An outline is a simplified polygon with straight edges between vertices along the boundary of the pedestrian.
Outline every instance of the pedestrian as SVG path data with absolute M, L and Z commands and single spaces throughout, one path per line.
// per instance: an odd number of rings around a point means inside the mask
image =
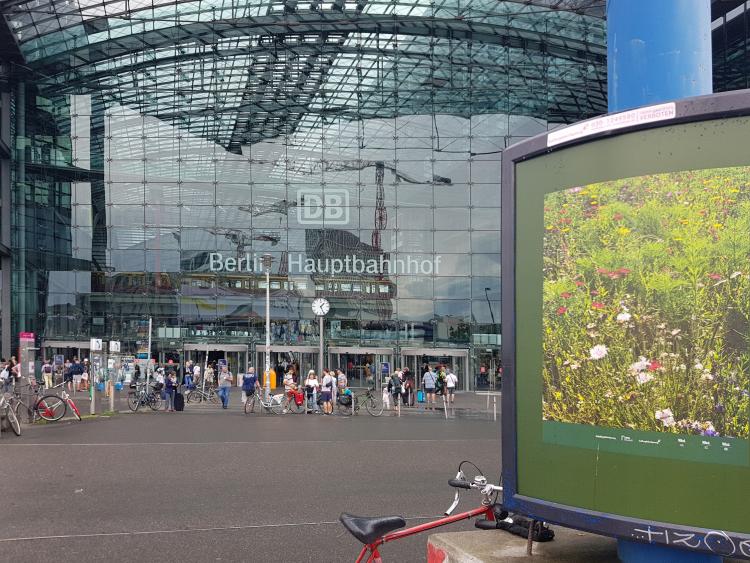
M 176 373 L 171 370 L 169 374 L 166 378 L 164 384 L 164 393 L 166 401 L 165 406 L 165 411 L 170 412 L 175 412 L 175 399 L 178 383 Z
M 232 383 L 232 375 L 226 364 L 223 364 L 219 373 L 219 395 L 221 399 L 223 409 L 228 409 L 230 394 Z
M 182 382 L 188 390 L 193 388 L 193 374 L 192 361 L 188 360 L 185 365 L 183 373 L 183 378 Z
M 204 376 L 206 383 L 210 386 L 215 384 L 215 372 L 213 364 L 207 364 L 205 371 Z
M 394 409 L 393 416 L 400 416 L 400 400 L 403 388 L 403 382 L 401 379 L 402 375 L 400 371 L 395 371 L 389 379 L 387 387 L 388 391 L 393 399 Z
M 81 365 L 82 370 L 80 376 L 81 374 L 81 387 L 83 391 L 89 390 L 89 385 L 90 369 L 89 360 L 85 358 L 82 367 Z
M 478 383 L 479 385 L 483 385 L 487 384 L 487 369 L 486 365 L 482 364 L 480 367 L 479 378 Z
M 340 369 L 335 370 L 336 375 L 338 395 L 342 395 L 348 386 L 348 379 L 345 373 Z
M 246 373 L 242 377 L 242 402 L 243 406 L 247 401 L 260 387 L 257 375 L 253 366 L 249 366 Z
M 53 387 L 52 376 L 53 370 L 52 372 L 52 367 L 51 362 L 47 359 L 45 359 L 42 368 L 42 372 L 45 389 L 49 389 Z
M 317 403 L 317 395 L 321 387 L 314 370 L 310 369 L 304 384 L 307 398 L 307 406 L 306 413 L 315 412 L 320 412 Z
M 81 379 L 84 369 L 77 357 L 74 357 L 71 365 L 64 373 L 64 385 L 67 386 L 69 394 L 73 392 L 74 380 L 76 383 L 76 390 L 81 392 Z
M 422 383 L 426 396 L 426 408 L 433 409 L 435 408 L 435 400 L 436 396 L 435 394 L 436 380 L 437 382 L 436 375 L 427 363 L 422 379 Z
M 201 371 L 200 364 L 196 361 L 192 369 L 192 377 L 193 375 L 192 384 L 192 389 L 195 389 L 199 382 L 201 378 Z
M 451 368 L 448 368 L 448 372 L 446 376 L 446 382 L 445 380 L 447 395 L 447 401 L 448 405 L 453 405 L 455 397 L 454 394 L 456 387 L 457 387 L 458 379 Z
M 3 358 L 0 364 L 0 384 L 2 387 L 3 393 L 7 393 L 11 391 L 12 381 L 10 372 L 9 367 L 9 363 Z
M 322 388 L 321 393 L 323 404 L 323 413 L 330 416 L 333 412 L 333 404 L 332 402 L 334 389 L 336 385 L 336 376 L 330 370 L 324 370 L 324 376 L 322 382 Z

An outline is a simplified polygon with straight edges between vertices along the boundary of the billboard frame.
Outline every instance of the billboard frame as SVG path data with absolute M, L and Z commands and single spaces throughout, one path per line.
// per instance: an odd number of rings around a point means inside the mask
M 528 515 L 535 519 L 612 537 L 731 557 L 750 559 L 750 534 L 736 533 L 635 518 L 571 506 L 518 494 L 518 452 L 516 396 L 516 189 L 515 165 L 524 161 L 574 146 L 638 131 L 667 127 L 680 124 L 736 117 L 750 116 L 750 90 L 735 91 L 691 98 L 605 115 L 533 137 L 508 147 L 503 153 L 501 179 L 501 270 L 504 274 L 501 286 L 501 324 L 503 332 L 502 360 L 503 364 L 502 425 L 502 460 L 503 506 L 509 510 Z M 667 117 L 648 120 L 650 110 L 671 106 Z

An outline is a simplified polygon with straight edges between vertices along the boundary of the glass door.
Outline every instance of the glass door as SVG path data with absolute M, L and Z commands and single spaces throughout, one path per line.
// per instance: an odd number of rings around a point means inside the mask
M 216 374 L 220 365 L 226 363 L 230 372 L 234 375 L 236 385 L 241 386 L 241 382 L 237 375 L 246 371 L 248 364 L 248 349 L 246 345 L 228 344 L 212 344 L 186 343 L 184 346 L 184 360 L 200 365 L 202 375 L 207 364 L 213 367 Z
M 380 389 L 383 383 L 392 372 L 401 367 L 394 364 L 394 349 L 388 348 L 330 347 L 328 367 L 332 369 L 340 369 L 347 375 L 349 386 L 356 388 L 364 388 L 368 386 L 367 380 L 371 375 L 374 379 L 376 388 Z
M 270 345 L 270 363 L 272 371 L 271 389 L 283 387 L 283 378 L 286 371 L 293 367 L 298 382 L 304 382 L 310 368 L 318 372 L 318 348 L 309 346 L 296 346 Z M 256 372 L 262 374 L 265 369 L 265 345 L 256 345 L 255 362 Z
M 475 381 L 469 374 L 469 351 L 464 349 L 414 349 L 403 348 L 401 352 L 402 364 L 410 370 L 415 376 L 417 388 L 422 388 L 422 376 L 428 365 L 433 368 L 442 365 L 453 370 L 458 379 L 457 390 L 473 390 Z

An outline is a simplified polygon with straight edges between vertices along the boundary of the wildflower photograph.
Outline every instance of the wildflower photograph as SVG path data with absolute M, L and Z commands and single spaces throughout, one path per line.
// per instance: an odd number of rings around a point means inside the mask
M 750 433 L 750 167 L 737 167 L 657 174 L 581 186 L 544 196 L 543 376 L 543 415 L 545 420 L 625 429 L 749 439 Z

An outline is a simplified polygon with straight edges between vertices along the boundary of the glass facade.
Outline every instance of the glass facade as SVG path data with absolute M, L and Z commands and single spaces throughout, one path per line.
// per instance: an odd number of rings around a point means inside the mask
M 473 376 L 482 364 L 494 373 L 500 347 L 500 162 L 503 149 L 519 139 L 605 111 L 605 35 L 601 2 L 428 1 L 284 2 L 273 0 L 234 2 L 41 3 L 9 2 L 8 18 L 32 74 L 17 78 L 13 93 L 14 106 L 12 332 L 35 332 L 47 353 L 78 353 L 92 337 L 121 341 L 123 353 L 136 353 L 144 338 L 144 324 L 153 319 L 153 352 L 160 361 L 180 362 L 204 348 L 207 355 L 230 349 L 236 363 L 253 360 L 264 341 L 266 280 L 259 264 L 264 253 L 273 256 L 270 280 L 272 349 L 314 354 L 320 332 L 310 304 L 315 297 L 327 297 L 332 309 L 323 322 L 329 363 L 392 366 L 406 362 L 445 361 L 459 368 L 463 388 L 487 382 Z

